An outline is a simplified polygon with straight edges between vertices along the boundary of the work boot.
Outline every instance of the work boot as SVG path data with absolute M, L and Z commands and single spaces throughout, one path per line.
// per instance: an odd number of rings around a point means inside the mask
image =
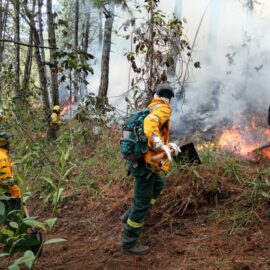
M 121 221 L 125 224 L 127 223 L 128 218 L 128 214 L 129 210 L 126 210 L 120 217 Z
M 149 253 L 150 249 L 148 246 L 140 245 L 136 245 L 131 248 L 129 249 L 123 249 L 123 252 L 130 253 L 134 255 L 143 256 L 143 255 L 147 255 Z

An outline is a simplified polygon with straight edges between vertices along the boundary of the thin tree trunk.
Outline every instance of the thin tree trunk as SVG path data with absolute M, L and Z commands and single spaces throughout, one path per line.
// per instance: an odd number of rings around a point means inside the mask
M 103 29 L 102 20 L 102 13 L 100 10 L 99 15 L 99 27 L 98 42 L 98 51 L 100 51 L 102 47 L 103 37 L 103 31 L 102 27 Z
M 4 8 L 1 4 L 1 15 L 2 19 L 0 23 L 1 23 L 1 27 L 0 25 L 1 31 L 1 38 L 2 40 L 5 39 L 6 28 L 7 22 L 8 9 L 9 5 L 9 0 L 7 0 L 6 3 L 5 7 Z M 4 46 L 4 42 L 0 42 L 0 62 L 1 64 L 3 60 Z M 1 66 L 0 69 L 1 71 Z
M 15 19 L 14 17 L 15 31 L 14 39 L 17 43 L 15 46 L 15 73 L 16 73 L 15 77 L 17 93 L 17 97 L 20 98 L 21 95 L 20 90 L 20 44 L 19 46 L 20 38 L 20 4 L 19 0 L 16 0 L 14 7 Z
M 177 63 L 179 58 L 178 57 L 178 52 L 174 50 L 171 52 L 171 56 L 173 61 L 172 65 L 168 68 L 168 74 L 171 76 L 175 76 L 176 74 Z M 176 18 L 180 20 L 182 19 L 182 15 L 183 3 L 184 0 L 177 0 L 179 1 L 175 1 L 174 14 Z M 179 36 L 175 36 L 173 40 L 175 48 L 179 48 L 180 40 Z
M 79 24 L 79 0 L 76 0 L 75 5 L 75 21 L 74 38 L 74 42 L 73 46 L 74 50 L 77 50 L 78 48 L 78 42 Z M 77 102 L 79 94 L 78 74 L 77 74 L 76 70 L 73 75 L 74 87 L 74 101 Z
M 52 65 L 51 69 L 50 67 L 51 75 L 51 91 L 52 101 L 54 105 L 59 105 L 59 97 L 58 82 L 57 67 L 57 63 L 55 53 L 56 55 L 56 49 L 51 49 L 50 50 L 50 62 Z M 48 33 L 48 38 L 49 45 L 51 48 L 55 48 L 57 47 L 55 33 L 55 29 L 54 16 L 52 10 L 52 0 L 47 0 L 47 13 L 48 19 L 47 17 Z
M 83 50 L 86 54 L 87 53 L 89 45 L 89 40 L 90 24 L 90 9 L 88 8 L 86 16 L 85 30 L 84 37 L 83 46 Z
M 2 41 L 3 30 L 4 32 L 3 25 L 3 5 L 2 0 L 0 0 L 0 10 L 1 8 L 0 13 L 0 38 Z M 2 62 L 2 42 L 0 42 L 0 65 Z
M 150 72 L 148 87 L 148 95 L 151 96 L 152 96 L 153 87 L 154 81 L 153 83 L 153 78 L 154 60 L 154 38 L 153 34 L 154 24 L 154 3 L 155 5 L 154 0 L 150 0 L 150 23 L 149 32 L 150 43 L 149 50 L 150 68 Z
M 40 46 L 44 47 L 43 29 L 43 23 L 42 14 L 43 0 L 38 0 L 38 27 L 39 31 L 38 32 L 39 34 Z M 45 50 L 44 48 L 40 48 L 41 59 L 45 64 Z M 46 66 L 45 68 L 45 77 L 46 75 Z
M 106 18 L 105 24 L 104 35 L 103 49 L 102 53 L 101 72 L 101 76 L 99 90 L 98 96 L 101 97 L 107 97 L 108 88 L 109 82 L 109 69 L 110 59 L 111 45 L 112 33 L 114 17 L 114 6 L 115 6 L 114 2 L 111 2 L 109 10 L 110 12 L 110 16 Z
M 78 39 L 79 23 L 79 0 L 76 0 L 75 7 L 75 22 L 74 37 L 74 49 L 77 49 L 78 47 Z
M 26 98 L 28 96 L 29 92 L 29 85 L 31 73 L 32 66 L 33 52 L 33 47 L 28 47 L 27 54 L 25 62 L 24 74 L 22 84 L 22 88 L 23 94 Z M 33 45 L 33 31 L 31 27 L 30 26 L 29 35 L 29 39 L 28 44 Z M 36 0 L 33 0 L 32 7 L 32 14 L 36 13 L 35 12 Z
M 42 58 L 39 46 L 41 46 L 41 44 L 38 30 L 35 23 L 34 16 L 28 8 L 26 3 L 22 3 L 22 7 L 24 8 L 24 12 L 25 13 L 21 12 L 21 15 L 29 25 L 33 32 L 33 41 L 36 46 L 35 45 L 34 50 L 38 71 L 40 84 L 41 96 L 42 94 L 43 107 L 44 117 L 46 121 L 50 112 L 50 106 L 49 97 L 47 89 L 47 83 L 45 69 L 45 64 L 43 60 L 42 62 Z M 12 4 L 16 0 L 11 0 Z
M 85 53 L 89 52 L 88 51 L 89 43 L 90 25 L 90 17 L 91 7 L 90 2 L 88 6 L 87 4 L 87 12 L 85 20 L 85 28 L 82 43 L 82 48 Z M 80 95 L 84 97 L 87 93 L 87 85 L 84 83 L 82 83 L 81 87 L 81 91 Z M 87 79 L 87 75 L 85 73 L 84 78 L 85 81 Z

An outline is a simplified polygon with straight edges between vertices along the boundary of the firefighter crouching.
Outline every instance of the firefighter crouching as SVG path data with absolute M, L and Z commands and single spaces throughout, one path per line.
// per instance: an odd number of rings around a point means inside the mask
M 138 255 L 146 255 L 149 251 L 149 247 L 144 245 L 140 245 L 137 243 L 144 224 L 144 220 L 145 216 L 157 199 L 164 187 L 164 181 L 159 173 L 160 171 L 167 172 L 169 168 L 169 164 L 172 160 L 171 152 L 170 149 L 173 148 L 176 157 L 180 151 L 177 145 L 173 143 L 169 143 L 170 121 L 172 110 L 170 106 L 170 101 L 174 94 L 172 87 L 168 84 L 162 84 L 157 87 L 154 97 L 149 106 L 150 112 L 144 119 L 144 132 L 148 141 L 149 151 L 145 154 L 143 159 L 135 163 L 129 162 L 129 169 L 131 173 L 135 178 L 134 189 L 134 199 L 129 209 L 120 217 L 125 224 L 122 246 L 123 251 Z M 154 162 L 150 159 L 159 152 L 166 152 L 166 160 Z

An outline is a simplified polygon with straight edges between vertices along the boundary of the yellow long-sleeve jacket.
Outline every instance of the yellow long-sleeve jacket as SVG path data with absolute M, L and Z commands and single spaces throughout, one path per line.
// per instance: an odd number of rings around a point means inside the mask
M 10 160 L 8 156 L 8 151 L 4 149 L 0 148 L 0 185 L 6 180 L 7 180 L 13 179 L 13 174 Z M 19 198 L 21 197 L 21 193 L 20 188 L 16 185 L 11 185 L 13 186 L 9 186 L 9 191 L 11 195 L 11 197 L 15 198 Z
M 166 159 L 161 161 L 155 162 L 151 161 L 151 158 L 156 155 L 157 155 L 157 151 L 154 150 L 153 138 L 153 134 L 161 139 L 165 144 L 169 144 L 170 120 L 172 109 L 169 103 L 165 99 L 161 98 L 154 98 L 148 107 L 150 108 L 150 113 L 144 120 L 144 132 L 148 140 L 148 145 L 150 149 L 145 155 L 144 159 L 146 163 L 151 165 L 158 171 L 163 170 L 161 171 L 167 172 L 169 169 L 169 163 Z
M 60 125 L 61 123 L 60 114 L 58 114 L 55 112 L 53 112 L 50 117 L 51 124 L 56 127 Z

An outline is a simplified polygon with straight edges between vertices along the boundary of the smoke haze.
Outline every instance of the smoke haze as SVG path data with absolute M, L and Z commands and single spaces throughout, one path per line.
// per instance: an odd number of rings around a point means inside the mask
M 186 93 L 184 105 L 180 100 L 173 103 L 175 110 L 172 118 L 174 127 L 188 133 L 189 128 L 194 122 L 199 123 L 205 131 L 221 121 L 226 120 L 235 121 L 239 120 L 239 114 L 244 113 L 247 109 L 251 111 L 255 108 L 265 114 L 265 120 L 270 98 L 270 92 L 268 88 L 270 81 L 269 71 L 270 65 L 269 47 L 270 41 L 270 35 L 268 29 L 270 22 L 270 4 L 265 0 L 261 0 L 260 4 L 256 4 L 253 12 L 243 5 L 243 1 L 231 0 L 212 0 L 210 4 L 208 0 L 193 0 L 173 1 L 161 0 L 160 8 L 171 17 L 175 9 L 187 22 L 184 31 L 191 43 L 192 43 L 204 11 L 209 4 L 197 38 L 192 56 L 193 62 L 200 61 L 201 69 L 194 69 L 191 63 L 190 75 L 185 84 Z M 112 103 L 121 111 L 125 111 L 124 94 L 128 90 L 129 64 L 124 56 L 125 52 L 130 49 L 130 42 L 114 34 L 111 58 L 109 90 L 108 94 Z M 115 24 L 116 30 L 129 16 L 118 9 Z M 99 81 L 93 78 L 91 87 L 96 93 Z

